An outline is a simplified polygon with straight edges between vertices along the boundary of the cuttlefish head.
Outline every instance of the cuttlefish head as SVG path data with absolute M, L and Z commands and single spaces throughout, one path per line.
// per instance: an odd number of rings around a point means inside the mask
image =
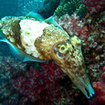
M 93 97 L 92 96 L 94 93 L 94 91 L 89 81 L 87 74 L 85 70 L 86 70 L 83 57 L 81 49 L 81 43 L 80 39 L 75 36 L 73 37 L 71 37 L 71 39 L 61 42 L 56 43 L 52 48 L 51 55 L 52 58 L 57 64 L 58 65 L 60 66 L 64 73 L 66 73 L 72 81 L 84 94 L 87 98 Z

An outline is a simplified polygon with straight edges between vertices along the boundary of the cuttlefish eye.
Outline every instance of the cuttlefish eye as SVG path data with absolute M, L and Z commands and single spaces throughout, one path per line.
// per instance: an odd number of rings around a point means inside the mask
M 65 42 L 58 44 L 54 49 L 55 54 L 56 52 L 57 57 L 62 58 L 63 59 L 67 53 L 68 51 L 68 47 L 67 42 Z

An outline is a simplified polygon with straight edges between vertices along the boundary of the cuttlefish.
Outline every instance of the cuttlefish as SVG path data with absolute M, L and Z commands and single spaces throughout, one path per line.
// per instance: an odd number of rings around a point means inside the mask
M 60 67 L 63 72 L 67 74 L 72 81 L 84 94 L 87 98 L 93 97 L 94 91 L 91 85 L 88 77 L 86 71 L 86 67 L 85 67 L 83 55 L 81 49 L 81 40 L 76 36 L 71 37 L 56 23 L 52 17 L 45 19 L 38 14 L 32 12 L 27 15 L 28 16 L 12 17 L 10 16 L 2 18 L 0 22 L 0 34 L 1 40 L 0 38 L 0 43 L 6 43 L 9 47 L 11 51 L 12 54 L 17 58 L 23 61 L 24 62 L 30 61 L 43 62 L 47 62 L 50 60 L 54 60 L 56 64 Z

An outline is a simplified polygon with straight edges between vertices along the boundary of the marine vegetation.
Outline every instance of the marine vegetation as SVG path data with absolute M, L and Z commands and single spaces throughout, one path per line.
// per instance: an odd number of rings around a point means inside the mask
M 61 0 L 60 4 L 59 5 L 55 11 L 54 14 L 55 15 L 59 17 L 65 14 L 73 15 L 71 14 L 76 13 L 78 16 L 83 17 L 84 17 L 87 12 L 84 4 L 81 3 L 81 0 Z

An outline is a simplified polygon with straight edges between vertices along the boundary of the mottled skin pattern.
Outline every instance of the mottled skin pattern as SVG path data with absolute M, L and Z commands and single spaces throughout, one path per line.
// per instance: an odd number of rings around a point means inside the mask
M 43 31 L 43 35 L 42 36 L 37 38 L 35 42 L 35 45 L 38 51 L 39 52 L 40 52 L 42 56 L 38 58 L 46 60 L 50 60 L 53 58 L 51 57 L 52 55 L 51 49 L 53 48 L 53 45 L 59 42 L 68 40 L 70 38 L 66 32 L 56 27 L 53 27 L 52 26 L 45 28 Z
M 64 72 L 69 76 L 73 83 L 77 85 L 80 90 L 88 97 L 88 95 L 86 91 L 88 91 L 89 88 L 91 91 L 91 87 L 88 85 L 90 85 L 88 77 L 85 70 L 86 70 L 83 57 L 81 49 L 81 41 L 75 36 L 73 37 L 69 40 L 62 42 L 59 43 L 54 45 L 52 51 L 52 57 L 55 62 L 60 66 L 63 71 Z
M 70 78 L 75 85 L 84 93 L 87 98 L 90 98 L 94 93 L 94 91 L 91 86 L 87 75 L 85 70 L 86 70 L 82 53 L 81 48 L 81 43 L 80 39 L 75 36 L 70 38 L 67 33 L 59 28 L 54 26 L 55 25 L 49 25 L 51 26 L 47 27 L 43 30 L 43 34 L 35 39 L 34 44 L 34 45 L 37 50 L 39 54 L 38 59 L 47 60 L 53 60 L 57 63 L 56 64 L 60 66 L 64 73 L 66 73 Z M 22 39 L 20 39 L 20 32 L 19 21 L 25 18 L 15 18 L 17 17 L 8 19 L 3 22 L 1 22 L 1 29 L 4 35 L 5 35 L 9 42 L 10 42 L 16 46 L 16 48 L 20 49 L 21 50 L 25 53 L 27 53 L 21 43 L 22 43 Z M 32 56 L 31 53 L 30 56 Z
M 19 36 L 20 32 L 20 29 L 19 22 L 22 21 L 20 20 L 25 18 L 23 17 L 18 17 L 20 18 L 14 17 L 10 17 L 12 16 L 8 17 L 4 17 L 0 23 L 0 26 L 3 33 L 6 37 L 6 38 L 20 49 L 24 50 L 24 49 L 21 43 L 20 34 Z

